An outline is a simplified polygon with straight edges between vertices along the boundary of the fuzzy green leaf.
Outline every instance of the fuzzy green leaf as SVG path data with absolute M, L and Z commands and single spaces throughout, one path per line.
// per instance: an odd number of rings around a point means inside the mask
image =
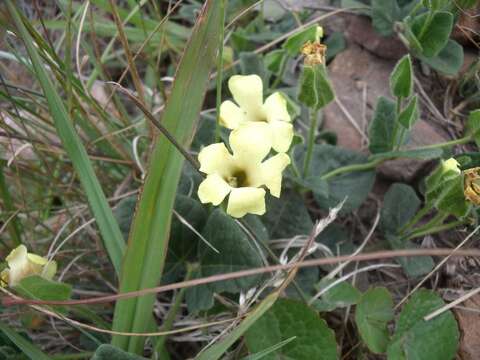
M 343 174 L 327 179 L 328 185 L 328 196 L 325 196 L 323 192 L 314 192 L 314 195 L 320 207 L 326 210 L 335 206 L 347 198 L 341 210 L 341 213 L 346 213 L 359 207 L 367 197 L 373 185 L 375 178 L 375 172 L 370 170 Z M 313 151 L 309 177 L 315 177 L 320 178 L 329 172 L 346 165 L 361 164 L 366 162 L 366 157 L 362 154 L 346 149 L 324 144 L 314 146 Z M 302 164 L 305 153 L 300 147 L 295 154 L 295 163 Z
M 385 288 L 378 287 L 369 290 L 363 294 L 356 308 L 355 320 L 358 330 L 363 341 L 372 352 L 380 354 L 386 351 L 389 340 L 389 336 L 387 326 L 394 316 L 393 307 L 393 302 L 390 292 Z
M 395 103 L 393 101 L 382 96 L 377 101 L 374 114 L 369 129 L 369 138 L 370 140 L 369 149 L 372 154 L 392 151 L 394 142 L 393 140 L 396 115 Z
M 397 121 L 406 129 L 411 129 L 412 127 L 418 119 L 419 115 L 418 106 L 418 99 L 416 95 L 412 97 L 408 104 L 398 116 L 398 117 Z
M 464 62 L 464 54 L 463 47 L 458 43 L 455 40 L 449 39 L 447 45 L 434 57 L 429 57 L 419 56 L 420 59 L 426 63 L 435 70 L 446 75 L 454 76 L 458 73 L 462 66 Z
M 245 339 L 248 349 L 252 352 L 257 352 L 292 337 L 296 339 L 274 352 L 262 358 L 268 360 L 283 359 L 308 360 L 313 359 L 324 360 L 337 359 L 337 354 L 336 343 L 334 333 L 327 325 L 325 321 L 313 310 L 302 302 L 286 299 L 279 299 L 275 305 L 246 332 Z
M 335 97 L 335 95 L 329 80 L 328 79 L 325 66 L 322 64 L 309 66 L 308 65 L 304 66 L 300 81 L 298 100 L 313 109 L 318 110 L 329 104 Z
M 401 59 L 399 60 L 390 76 L 390 87 L 391 91 L 394 96 L 399 97 L 408 98 L 411 94 L 413 90 L 413 73 L 412 64 L 411 60 L 410 55 L 406 55 Z
M 118 348 L 108 344 L 101 344 L 96 350 L 91 360 L 145 360 L 146 358 L 130 353 L 128 353 Z
M 409 302 L 403 307 L 396 325 L 396 329 L 391 342 L 388 347 L 387 355 L 389 360 L 428 360 L 432 359 L 441 360 L 449 360 L 454 359 L 457 352 L 459 340 L 459 331 L 454 317 L 451 311 L 447 311 L 440 315 L 429 321 L 425 321 L 423 318 L 444 305 L 443 300 L 434 292 L 429 290 L 421 289 L 413 294 Z
M 284 43 L 282 47 L 287 51 L 288 55 L 293 56 L 298 56 L 304 44 L 310 41 L 311 42 L 318 41 L 318 39 L 322 37 L 323 34 L 318 34 L 318 25 L 315 24 L 301 31 L 296 33 L 288 38 Z
M 453 16 L 450 12 L 436 11 L 432 13 L 428 12 L 415 17 L 411 25 L 412 31 L 422 48 L 422 55 L 428 58 L 434 57 L 447 45 L 453 25 Z
M 400 20 L 400 9 L 397 3 L 397 0 L 372 0 L 371 5 L 371 14 L 372 22 L 374 27 L 377 32 L 384 36 L 389 36 L 393 34 L 394 22 Z
M 389 189 L 385 195 L 381 214 L 380 227 L 384 233 L 396 234 L 398 230 L 404 226 L 416 213 L 420 205 L 420 201 L 414 189 L 408 185 L 399 183 L 394 183 Z
M 345 281 L 343 281 L 327 291 L 326 293 L 322 295 L 320 299 L 314 302 L 313 304 L 316 309 L 320 311 L 331 311 L 337 308 L 347 307 L 352 305 L 357 304 L 361 297 L 361 292 L 349 283 Z M 325 278 L 317 285 L 319 291 L 329 285 L 337 279 L 329 279 Z
M 219 251 L 218 253 L 201 241 L 199 245 L 200 271 L 202 276 L 208 276 L 253 268 L 262 266 L 262 258 L 259 253 L 259 248 L 255 246 L 249 238 L 232 217 L 228 215 L 221 209 L 216 209 L 211 214 L 202 233 L 205 239 L 214 247 Z M 254 287 L 260 280 L 262 276 L 252 276 L 228 281 L 216 282 L 208 285 L 215 292 L 220 292 L 225 291 L 234 293 Z M 254 226 L 250 225 L 257 235 L 262 232 L 262 225 L 257 217 L 250 217 L 250 224 L 254 224 Z

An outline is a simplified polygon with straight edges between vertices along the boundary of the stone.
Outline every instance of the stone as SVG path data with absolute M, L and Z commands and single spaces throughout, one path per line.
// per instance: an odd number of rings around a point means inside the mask
M 344 16 L 348 22 L 348 26 L 346 30 L 346 36 L 348 40 L 368 50 L 377 56 L 386 59 L 398 60 L 403 56 L 408 53 L 407 49 L 397 36 L 392 35 L 387 37 L 381 35 L 375 31 L 369 18 L 365 16 L 353 15 L 349 14 Z
M 480 314 L 477 312 L 480 305 L 480 296 L 478 294 L 465 301 L 462 305 L 465 308 L 469 308 L 473 310 L 466 310 L 459 308 L 454 308 L 454 313 L 456 317 L 461 334 L 460 341 L 459 352 L 458 350 L 459 359 L 466 360 L 477 360 L 480 353 Z
M 383 95 L 390 98 L 389 77 L 397 61 L 382 59 L 352 43 L 346 50 L 336 56 L 329 66 L 328 72 L 338 100 L 343 106 L 344 110 L 334 101 L 324 109 L 324 118 L 323 129 L 335 132 L 338 137 L 338 146 L 358 151 L 367 152 L 368 121 L 372 116 L 378 98 Z M 401 159 L 386 162 L 377 169 L 380 174 L 391 180 L 407 182 L 413 181 L 415 174 L 424 166 L 425 161 L 410 159 Z M 446 137 L 427 121 L 420 119 L 415 125 L 411 133 L 410 140 L 405 148 L 423 146 L 446 141 Z

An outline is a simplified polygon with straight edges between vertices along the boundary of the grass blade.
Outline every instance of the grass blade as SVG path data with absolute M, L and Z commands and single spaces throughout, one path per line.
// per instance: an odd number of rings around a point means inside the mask
M 0 331 L 6 336 L 28 357 L 33 360 L 49 360 L 52 359 L 48 356 L 32 343 L 26 339 L 4 323 L 0 322 Z
M 36 75 L 46 97 L 49 109 L 54 121 L 56 129 L 66 151 L 72 162 L 87 196 L 89 204 L 94 215 L 102 236 L 104 245 L 113 264 L 119 274 L 125 245 L 118 225 L 109 206 L 104 193 L 96 176 L 85 149 L 75 129 L 63 103 L 53 84 L 48 76 L 32 38 L 25 26 L 20 15 L 11 0 L 7 0 L 6 4 L 20 37 L 24 43 Z
M 120 293 L 152 287 L 158 284 L 164 264 L 169 237 L 169 233 L 173 204 L 184 161 L 183 157 L 165 137 L 159 136 L 151 154 L 147 174 L 131 229 L 121 277 Z M 218 0 L 211 0 L 206 2 L 199 16 L 177 71 L 171 95 L 166 105 L 162 119 L 162 123 L 168 132 L 184 147 L 188 147 L 191 140 L 209 80 L 209 75 L 219 47 L 222 18 Z M 144 332 L 151 320 L 154 296 L 150 295 L 121 301 L 116 304 L 113 326 L 115 331 Z M 138 353 L 142 351 L 144 339 L 137 337 L 114 336 L 111 343 L 125 350 Z

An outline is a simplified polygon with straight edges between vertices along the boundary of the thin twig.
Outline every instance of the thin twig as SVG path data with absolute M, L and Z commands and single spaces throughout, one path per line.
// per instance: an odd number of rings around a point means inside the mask
M 117 300 L 130 298 L 179 289 L 186 287 L 190 287 L 222 281 L 229 280 L 266 273 L 283 270 L 287 270 L 297 266 L 300 268 L 334 264 L 351 260 L 354 261 L 368 261 L 382 259 L 402 257 L 435 256 L 460 256 L 480 257 L 480 250 L 473 249 L 467 250 L 458 250 L 452 255 L 453 249 L 443 248 L 435 249 L 422 249 L 388 250 L 360 254 L 353 256 L 349 255 L 345 255 L 327 258 L 305 260 L 300 263 L 294 263 L 274 265 L 263 267 L 216 275 L 150 288 L 129 292 L 85 299 L 81 300 L 47 301 L 27 299 L 16 296 L 8 297 L 2 299 L 2 305 L 9 306 L 20 304 L 53 305 L 73 305 L 88 304 L 112 302 Z

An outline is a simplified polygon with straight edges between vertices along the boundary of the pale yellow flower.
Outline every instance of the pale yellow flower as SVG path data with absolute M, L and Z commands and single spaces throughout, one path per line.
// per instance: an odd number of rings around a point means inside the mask
M 49 261 L 45 258 L 32 253 L 28 253 L 26 246 L 21 245 L 10 252 L 6 259 L 8 267 L 0 273 L 1 285 L 15 286 L 24 278 L 33 275 L 39 275 L 47 279 L 52 279 L 55 274 L 57 269 L 57 265 L 55 261 Z
M 233 156 L 223 143 L 212 144 L 202 149 L 199 154 L 200 170 L 208 176 L 199 186 L 198 195 L 202 203 L 211 203 L 218 206 L 229 194 L 227 213 L 232 216 L 238 218 L 248 213 L 261 215 L 265 213 L 265 191 L 261 186 L 266 186 L 274 197 L 280 197 L 281 188 L 282 172 L 290 162 L 290 158 L 284 153 L 280 153 L 263 162 L 271 149 L 271 134 L 266 123 L 254 123 L 249 126 L 245 126 L 231 132 L 229 139 L 230 145 L 233 151 Z
M 290 116 L 287 110 L 287 102 L 280 92 L 276 92 L 271 95 L 263 102 L 263 86 L 261 78 L 257 75 L 250 75 L 246 76 L 236 75 L 230 78 L 228 82 L 228 86 L 236 103 L 229 101 L 223 102 L 220 107 L 220 123 L 224 126 L 230 129 L 236 129 L 243 125 L 253 122 L 265 122 L 272 136 L 272 146 L 275 151 L 280 152 L 285 152 L 289 149 L 294 134 Z

